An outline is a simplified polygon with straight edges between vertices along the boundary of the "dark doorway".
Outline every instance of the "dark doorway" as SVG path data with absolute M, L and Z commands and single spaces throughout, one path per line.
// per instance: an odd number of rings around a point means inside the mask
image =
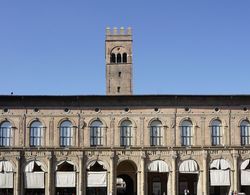
M 250 195 L 250 186 L 241 186 L 241 191 L 239 192 L 243 192 L 248 195 L 249 193 Z
M 127 174 L 122 174 L 117 177 L 118 181 L 121 179 L 125 182 L 123 183 L 121 183 L 117 182 L 117 195 L 133 195 L 134 193 L 134 188 L 133 181 L 130 176 L 126 175 Z
M 188 173 L 179 173 L 179 195 L 184 195 L 184 191 L 187 190 L 188 190 L 190 195 L 197 195 L 197 188 L 198 178 L 198 174 Z
M 152 173 L 148 173 L 148 194 L 153 195 L 160 195 L 164 194 L 167 195 L 167 186 L 168 174 L 166 173 L 156 173 L 150 172 Z
M 229 194 L 230 187 L 228 186 L 210 186 L 210 195 L 224 195 L 225 193 L 225 195 Z
M 13 189 L 5 188 L 7 189 L 0 189 L 0 194 L 3 195 L 13 195 Z
M 45 195 L 45 190 L 43 189 L 26 189 L 25 191 L 25 195 Z
M 107 193 L 107 188 L 105 187 L 88 187 L 87 190 L 87 195 L 106 195 Z
M 74 188 L 56 188 L 56 195 L 76 195 L 76 189 Z

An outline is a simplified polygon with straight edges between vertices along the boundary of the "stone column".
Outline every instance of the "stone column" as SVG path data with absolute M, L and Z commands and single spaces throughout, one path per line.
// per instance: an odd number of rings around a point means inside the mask
M 49 155 L 47 158 L 48 162 L 47 160 L 48 166 L 48 174 L 47 172 L 48 177 L 47 182 L 47 186 L 45 194 L 50 195 L 54 194 L 54 177 L 53 166 L 53 162 L 52 155 Z
M 207 158 L 207 151 L 203 151 L 203 194 L 205 195 L 209 195 L 208 188 L 209 184 L 208 179 L 208 173 Z
M 79 186 L 78 187 L 79 191 L 79 195 L 83 195 L 83 190 L 84 192 L 83 185 L 83 155 L 80 155 L 78 156 L 79 160 L 79 180 L 78 184 Z
M 178 195 L 178 191 L 177 187 L 178 183 L 177 175 L 178 175 L 176 168 L 176 162 L 177 156 L 176 152 L 173 152 L 172 157 L 172 164 L 171 162 L 172 166 L 172 195 Z
M 82 183 L 83 195 L 86 195 L 87 181 L 87 176 L 86 165 L 87 167 L 86 163 L 87 159 L 86 158 L 87 153 L 88 152 L 84 153 L 83 159 L 81 160 L 83 160 L 82 165 L 83 166 L 82 173 Z
M 141 180 L 140 187 L 141 185 L 140 194 L 144 194 L 145 195 L 145 153 L 142 153 L 141 160 L 140 165 L 141 163 Z
M 140 193 L 141 189 L 140 187 L 141 179 L 141 171 L 137 171 L 137 194 L 140 195 L 141 195 L 141 191 Z
M 114 164 L 115 159 L 114 157 L 114 153 L 113 153 L 110 158 L 110 170 L 109 185 L 109 190 L 108 195 L 112 195 L 116 194 L 116 176 L 115 171 L 116 173 Z
M 19 155 L 17 158 L 16 156 L 16 170 L 14 179 L 15 183 L 14 188 L 14 194 L 16 195 L 20 195 L 22 194 L 21 189 L 21 180 L 22 182 L 21 177 L 22 177 L 21 170 L 21 159 Z
M 235 152 L 234 150 L 233 157 L 234 173 L 234 191 L 239 192 L 239 174 L 238 163 L 238 159 L 239 155 L 236 150 Z

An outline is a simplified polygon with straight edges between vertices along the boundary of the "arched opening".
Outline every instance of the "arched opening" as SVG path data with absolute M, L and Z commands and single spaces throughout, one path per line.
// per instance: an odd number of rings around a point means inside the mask
M 148 194 L 158 195 L 167 194 L 167 185 L 169 168 L 167 164 L 162 160 L 155 160 L 150 163 L 148 167 Z
M 127 53 L 123 53 L 123 63 L 127 63 Z
M 196 162 L 196 161 L 189 159 L 191 160 L 186 160 L 181 163 L 179 167 L 179 195 L 184 195 L 189 193 L 190 194 L 195 195 L 197 194 L 197 190 L 199 174 L 199 170 L 198 165 Z
M 136 165 L 131 161 L 127 160 L 122 162 L 117 166 L 117 185 L 116 183 L 117 191 L 117 195 L 136 195 L 137 193 L 136 188 L 137 190 L 136 180 L 137 182 L 137 173 L 136 175 L 137 170 Z
M 121 54 L 119 52 L 117 55 L 117 63 L 121 63 Z
M 116 57 L 114 53 L 111 53 L 110 59 L 110 63 L 116 63 Z
M 13 195 L 13 185 L 14 187 L 13 176 L 14 176 L 13 173 L 14 171 L 12 165 L 9 161 L 0 161 L 0 194 L 6 195 L 5 194 L 9 195 Z
M 241 173 L 240 171 L 241 178 L 240 176 L 241 184 L 241 192 L 244 192 L 246 194 L 250 194 L 250 159 L 248 159 L 243 162 L 242 163 L 240 167 Z
M 87 187 L 86 191 L 87 195 L 98 195 L 107 194 L 107 171 L 104 166 L 104 163 L 101 161 L 94 161 L 90 163 L 87 168 Z
M 230 186 L 230 166 L 228 162 L 226 160 L 222 159 L 216 159 L 215 161 L 214 159 L 210 165 L 210 195 L 225 194 L 229 194 Z
M 28 195 L 44 195 L 45 193 L 45 168 L 43 164 L 41 162 L 37 161 L 32 161 L 28 163 L 25 168 L 24 173 L 25 194 Z
M 74 164 L 70 161 L 64 161 L 60 163 L 59 163 L 56 168 L 56 195 L 69 195 L 76 194 L 76 169 Z

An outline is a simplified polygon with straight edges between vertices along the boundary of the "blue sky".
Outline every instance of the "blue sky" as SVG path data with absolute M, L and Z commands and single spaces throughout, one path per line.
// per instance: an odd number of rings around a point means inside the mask
M 133 48 L 134 94 L 250 94 L 250 0 L 158 0 L 152 1 L 148 0 L 128 0 L 124 1 L 106 0 L 17 0 L 0 0 L 0 7 L 0 95 L 13 93 L 17 95 L 93 95 L 105 95 L 105 57 L 104 53 L 105 27 L 131 26 L 133 30 Z

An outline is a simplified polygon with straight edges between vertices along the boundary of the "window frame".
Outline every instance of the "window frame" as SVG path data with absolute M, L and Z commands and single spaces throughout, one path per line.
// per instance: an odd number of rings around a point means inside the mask
M 155 120 L 150 123 L 150 146 L 162 146 L 163 142 L 163 131 L 162 133 L 163 127 L 161 121 L 157 120 Z M 159 124 L 152 124 L 154 123 L 158 122 L 157 123 Z
M 181 124 L 181 145 L 184 146 L 192 146 L 193 144 L 193 126 L 192 122 L 188 120 L 184 120 Z M 189 125 L 185 125 L 183 124 L 187 122 L 191 124 Z
M 59 133 L 60 133 L 59 137 L 59 141 L 60 147 L 69 147 L 73 146 L 73 140 L 74 130 L 75 128 L 70 120 L 65 120 L 61 122 L 59 129 Z M 66 122 L 70 124 L 67 126 L 63 126 L 64 124 L 62 123 L 66 123 Z
M 92 122 L 90 126 L 90 146 L 93 147 L 99 146 L 103 146 L 103 139 L 104 129 L 103 124 L 100 120 L 96 120 Z M 96 122 L 99 122 L 99 125 L 92 125 Z
M 213 120 L 210 127 L 211 127 L 211 142 L 212 146 L 221 146 L 222 144 L 222 125 L 221 121 L 216 119 L 217 120 Z
M 120 126 L 120 146 L 125 147 L 127 147 L 132 146 L 133 130 L 133 126 L 131 121 L 127 120 L 126 120 L 122 122 Z M 126 124 L 127 123 L 129 124 Z
M 12 144 L 12 136 L 13 138 L 12 133 L 13 133 L 12 130 L 13 128 L 11 122 L 7 121 L 3 121 L 0 125 L 0 147 L 10 147 Z M 4 126 L 6 125 L 3 125 L 8 123 L 10 125 L 6 126 L 8 125 Z
M 249 121 L 245 120 L 241 122 L 240 127 L 240 133 L 241 145 L 244 146 L 250 145 L 250 125 Z M 244 133 L 241 132 L 245 131 L 244 132 Z M 247 124 L 242 124 L 245 123 Z
M 32 122 L 29 127 L 29 133 L 30 147 L 40 147 L 43 145 L 42 141 L 43 143 L 43 138 L 45 126 L 44 128 L 43 124 L 38 120 L 36 120 Z M 40 123 L 40 126 L 31 126 L 34 125 L 36 123 Z

